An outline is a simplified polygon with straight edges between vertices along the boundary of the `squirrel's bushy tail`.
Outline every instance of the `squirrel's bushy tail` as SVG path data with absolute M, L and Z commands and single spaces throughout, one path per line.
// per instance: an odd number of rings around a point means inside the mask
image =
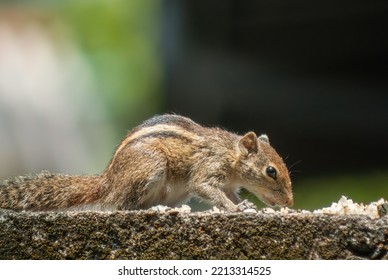
M 44 171 L 33 176 L 23 176 L 10 180 L 0 181 L 0 208 L 16 210 L 49 211 L 47 210 L 62 210 L 94 203 L 100 199 L 100 194 L 99 189 L 100 179 L 99 175 L 77 176 L 58 174 L 54 174 Z

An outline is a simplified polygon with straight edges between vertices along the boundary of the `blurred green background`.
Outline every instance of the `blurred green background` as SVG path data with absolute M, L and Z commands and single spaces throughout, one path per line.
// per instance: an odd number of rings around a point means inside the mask
M 295 208 L 313 209 L 329 205 L 344 195 L 358 202 L 368 203 L 382 197 L 388 199 L 388 128 L 387 41 L 385 32 L 387 4 L 362 1 L 327 1 L 290 3 L 286 1 L 180 1 L 170 0 L 18 1 L 0 1 L 0 159 L 0 178 L 46 170 L 68 173 L 97 173 L 104 169 L 117 145 L 127 131 L 143 120 L 157 113 L 174 112 L 188 116 L 201 123 L 221 126 L 239 133 L 252 130 L 269 134 L 271 142 L 291 167 L 295 196 Z

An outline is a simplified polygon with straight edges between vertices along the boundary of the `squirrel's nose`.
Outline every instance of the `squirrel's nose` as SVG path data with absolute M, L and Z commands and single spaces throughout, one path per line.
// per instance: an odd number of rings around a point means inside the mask
M 288 200 L 286 204 L 287 206 L 292 207 L 294 204 L 294 202 L 292 188 L 292 184 L 290 180 L 289 182 L 289 188 L 290 188 L 287 193 L 288 193 Z

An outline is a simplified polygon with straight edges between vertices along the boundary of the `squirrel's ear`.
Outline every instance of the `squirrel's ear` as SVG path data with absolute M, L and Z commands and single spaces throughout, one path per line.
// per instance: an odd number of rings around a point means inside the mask
M 269 144 L 269 139 L 267 135 L 265 134 L 263 134 L 259 136 L 259 140 L 261 140 Z
M 257 153 L 258 151 L 258 142 L 256 134 L 253 132 L 249 132 L 243 136 L 240 140 L 239 143 L 239 147 L 242 153 L 243 152 L 245 154 L 250 154 Z

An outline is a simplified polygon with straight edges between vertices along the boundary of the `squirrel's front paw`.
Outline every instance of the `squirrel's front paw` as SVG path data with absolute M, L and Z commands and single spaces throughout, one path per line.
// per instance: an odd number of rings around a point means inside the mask
M 237 205 L 237 207 L 238 211 L 245 212 L 247 210 L 254 210 L 256 213 L 257 209 L 257 208 L 255 204 L 245 199 L 246 200 L 244 200 Z

